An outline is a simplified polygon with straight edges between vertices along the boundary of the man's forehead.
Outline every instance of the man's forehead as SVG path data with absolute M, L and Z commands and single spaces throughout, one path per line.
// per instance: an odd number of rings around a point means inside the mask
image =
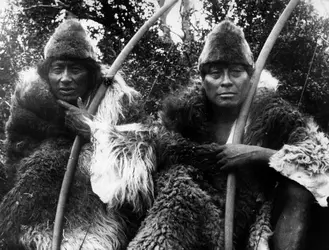
M 240 67 L 244 69 L 245 69 L 246 66 L 244 64 L 238 63 L 219 62 L 218 62 L 210 62 L 212 63 L 207 63 L 204 67 L 205 72 L 209 72 L 210 70 L 221 69 L 225 69 L 225 68 L 229 69 L 233 68 Z
M 236 67 L 240 66 L 241 67 L 245 67 L 245 65 L 240 63 L 236 63 L 228 62 L 216 61 L 218 62 L 213 62 L 209 63 L 209 65 L 208 66 L 212 68 L 214 67 L 214 68 L 216 67 L 221 68 Z
M 81 64 L 73 60 L 65 59 L 67 60 L 59 59 L 58 60 L 54 60 L 51 64 L 51 66 L 55 66 L 53 65 L 60 66 L 66 66 L 77 65 L 81 65 Z

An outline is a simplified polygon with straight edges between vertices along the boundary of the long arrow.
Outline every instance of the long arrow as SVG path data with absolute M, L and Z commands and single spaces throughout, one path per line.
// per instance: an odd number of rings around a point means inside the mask
M 242 143 L 242 138 L 247 119 L 252 102 L 257 88 L 261 73 L 264 67 L 269 54 L 273 47 L 281 31 L 292 12 L 299 2 L 299 0 L 291 0 L 288 4 L 276 23 L 266 41 L 256 62 L 255 71 L 251 79 L 252 84 L 247 97 L 240 111 L 236 126 L 234 132 L 233 139 L 233 143 L 237 144 Z M 225 250 L 233 250 L 233 245 L 234 209 L 235 205 L 236 178 L 234 174 L 230 173 L 228 176 L 227 183 L 226 203 L 225 212 Z
M 63 222 L 64 218 L 65 206 L 68 198 L 68 194 L 73 180 L 78 158 L 82 144 L 82 138 L 78 135 L 75 139 L 72 147 L 70 156 L 68 161 L 67 168 L 63 180 L 57 207 L 55 220 L 53 233 L 52 250 L 60 250 L 60 248 L 62 237 Z M 157 20 L 157 19 L 173 6 L 178 0 L 169 0 L 146 22 L 144 24 L 132 38 L 120 53 L 109 69 L 109 75 L 113 77 L 121 67 L 121 66 L 128 55 L 134 47 L 142 37 Z M 98 106 L 102 100 L 105 94 L 107 87 L 103 84 L 101 84 L 98 89 L 87 111 L 91 114 L 95 114 L 97 110 Z

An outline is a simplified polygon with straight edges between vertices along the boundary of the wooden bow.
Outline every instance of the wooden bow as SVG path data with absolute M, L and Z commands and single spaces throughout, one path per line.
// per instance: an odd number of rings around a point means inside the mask
M 78 135 L 75 139 L 72 147 L 71 152 L 67 166 L 67 169 L 64 176 L 60 193 L 57 207 L 55 220 L 53 233 L 52 250 L 60 250 L 62 236 L 63 222 L 66 202 L 67 202 L 69 192 L 74 176 L 78 159 L 82 144 L 82 138 Z M 157 19 L 173 6 L 178 0 L 170 0 L 163 5 L 138 31 L 131 39 L 118 56 L 111 66 L 109 70 L 109 75 L 113 78 L 122 65 L 127 56 L 142 37 L 157 20 Z M 88 109 L 89 114 L 95 114 L 100 103 L 105 95 L 106 90 L 106 86 L 103 84 L 101 84 L 96 93 Z
M 247 97 L 241 108 L 234 131 L 233 139 L 233 143 L 237 144 L 242 143 L 242 138 L 247 120 L 250 108 L 257 88 L 261 73 L 264 67 L 269 54 L 273 47 L 281 31 L 292 12 L 299 2 L 299 0 L 291 0 L 288 4 L 276 23 L 266 41 L 256 62 L 255 69 L 254 73 L 251 78 L 251 82 L 252 84 Z M 234 174 L 230 173 L 228 176 L 227 183 L 226 203 L 225 212 L 225 250 L 233 250 L 233 238 L 234 216 L 235 199 L 236 183 L 236 178 Z

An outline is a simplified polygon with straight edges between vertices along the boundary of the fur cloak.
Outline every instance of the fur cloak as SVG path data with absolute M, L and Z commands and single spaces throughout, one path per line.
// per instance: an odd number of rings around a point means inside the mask
M 91 143 L 84 145 L 79 158 L 79 164 L 67 206 L 62 245 L 63 249 L 113 249 L 146 249 L 223 249 L 223 232 L 226 174 L 219 174 L 221 188 L 217 191 L 212 184 L 213 178 L 203 173 L 200 168 L 215 166 L 216 162 L 211 153 L 214 147 L 213 134 L 207 129 L 210 123 L 207 119 L 209 110 L 205 97 L 199 84 L 169 99 L 164 106 L 163 115 L 163 124 L 148 124 L 140 113 L 142 109 L 136 101 L 138 94 L 119 79 L 110 86 L 92 122 L 86 118 L 92 133 Z M 54 120 L 48 112 L 42 113 L 42 107 L 47 107 L 47 102 L 57 105 L 44 82 L 36 74 L 32 74 L 33 81 L 25 79 L 18 85 L 13 101 L 12 115 L 7 126 L 8 161 L 7 166 L 15 169 L 11 189 L 2 200 L 0 207 L 0 240 L 2 248 L 49 249 L 51 245 L 53 222 L 60 188 L 70 150 L 72 139 L 66 136 L 65 120 L 61 119 Z M 253 106 L 244 142 L 280 149 L 285 143 L 296 146 L 310 136 L 309 126 L 310 122 L 294 108 L 275 94 L 264 90 L 259 92 Z M 259 172 L 248 170 L 237 173 L 238 181 L 235 232 L 234 240 L 236 249 L 245 249 L 249 238 L 249 247 L 254 250 L 262 240 L 266 243 L 271 233 L 268 212 L 271 207 L 271 193 L 276 181 L 269 169 Z M 32 114 L 30 118 L 35 116 L 51 129 L 33 130 L 33 123 L 23 115 Z M 47 95 L 41 94 L 35 86 L 35 81 L 42 84 Z M 307 156 L 312 155 L 317 162 L 321 161 L 308 150 L 302 153 Z M 56 130 L 61 132 L 52 137 L 48 134 Z M 62 112 L 57 106 L 52 112 Z M 21 115 L 16 115 L 16 110 L 22 110 Z M 107 78 L 106 72 L 103 68 L 103 78 Z M 29 92 L 33 98 L 24 98 Z M 38 102 L 35 100 L 45 100 L 46 104 Z M 298 160 L 292 163 L 298 165 Z M 23 130 L 25 124 L 28 129 Z
M 8 192 L 1 198 L 0 209 L 0 249 L 51 249 L 53 226 L 58 198 L 70 151 L 75 135 L 67 127 L 65 121 L 64 110 L 58 105 L 47 84 L 38 74 L 35 68 L 22 73 L 20 78 L 16 85 L 15 92 L 12 98 L 11 114 L 6 126 L 6 138 L 7 158 L 5 169 L 8 177 L 7 182 L 10 187 Z M 86 249 L 124 249 L 135 228 L 140 216 L 133 212 L 129 205 L 121 206 L 116 209 L 111 209 L 115 205 L 103 203 L 93 192 L 90 182 L 90 163 L 92 148 L 90 143 L 86 143 L 83 147 L 79 159 L 79 164 L 66 209 L 62 245 L 63 249 Z M 134 100 L 138 98 L 138 93 L 126 85 L 121 76 L 117 75 L 108 89 L 95 117 L 96 121 L 100 117 L 110 120 L 112 124 L 119 124 L 125 121 L 129 123 L 139 120 L 140 109 L 136 109 Z M 109 82 L 108 67 L 102 65 L 102 74 L 104 82 Z M 105 110 L 104 106 L 111 108 Z M 125 226 L 129 221 L 129 227 Z
M 168 130 L 181 136 L 164 150 L 166 159 L 170 162 L 164 170 L 160 171 L 155 181 L 156 185 L 155 201 L 142 224 L 135 238 L 130 243 L 127 249 L 224 249 L 224 216 L 227 173 L 221 173 L 215 178 L 211 175 L 204 174 L 200 169 L 215 167 L 215 158 L 210 153 L 215 141 L 214 131 L 210 129 L 212 124 L 209 119 L 211 111 L 200 82 L 170 97 L 165 101 L 162 116 L 163 123 Z M 328 153 L 328 144 L 325 145 L 327 138 L 320 132 L 312 121 L 283 99 L 272 89 L 260 87 L 253 103 L 245 132 L 244 140 L 245 144 L 257 145 L 278 150 L 269 163 L 273 167 L 279 165 L 285 168 L 285 164 L 289 163 L 290 168 L 300 166 L 304 158 L 311 157 L 315 165 L 325 166 L 324 156 L 308 150 L 306 144 L 321 147 L 322 151 Z M 234 249 L 269 249 L 268 241 L 272 233 L 270 218 L 270 214 L 272 206 L 272 197 L 279 174 L 265 165 L 262 171 L 257 168 L 247 168 L 236 171 L 237 183 L 234 236 Z M 291 160 L 292 151 L 287 149 L 287 145 L 300 149 L 300 157 Z M 220 187 L 217 191 L 212 185 L 213 181 L 217 181 Z M 167 141 L 162 137 L 160 141 Z

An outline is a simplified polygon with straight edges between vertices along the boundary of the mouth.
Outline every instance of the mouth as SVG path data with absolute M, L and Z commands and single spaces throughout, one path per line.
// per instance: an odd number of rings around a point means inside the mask
M 231 98 L 235 96 L 237 94 L 232 92 L 228 92 L 226 93 L 221 93 L 217 95 L 224 98 Z
M 71 95 L 75 93 L 75 89 L 60 89 L 59 91 L 62 95 L 66 96 L 67 95 Z

